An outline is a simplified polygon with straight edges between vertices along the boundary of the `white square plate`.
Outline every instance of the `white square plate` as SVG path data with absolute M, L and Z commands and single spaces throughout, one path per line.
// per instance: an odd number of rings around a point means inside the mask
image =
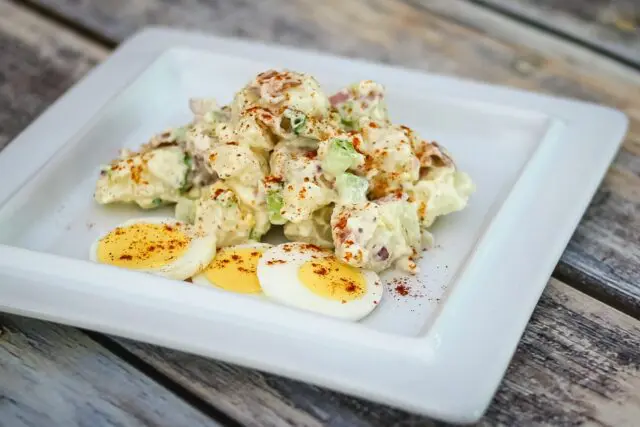
M 135 36 L 58 101 L 0 154 L 0 310 L 69 324 L 174 348 L 295 378 L 445 420 L 469 423 L 481 417 L 498 385 L 543 288 L 625 133 L 627 120 L 620 112 L 594 105 L 380 65 L 296 50 L 153 28 Z M 135 213 L 135 209 L 96 207 L 92 195 L 100 164 L 111 160 L 122 146 L 137 147 L 156 131 L 190 120 L 186 102 L 190 96 L 213 96 L 225 103 L 256 73 L 272 67 L 311 72 L 329 92 L 353 81 L 369 78 L 386 84 L 391 118 L 416 129 L 423 137 L 440 141 L 451 151 L 460 168 L 470 174 L 478 186 L 467 209 L 438 222 L 435 232 L 438 245 L 421 260 L 422 273 L 411 281 L 412 295 L 402 298 L 389 285 L 379 308 L 361 323 L 348 323 L 233 294 L 87 262 L 89 245 L 98 235 Z

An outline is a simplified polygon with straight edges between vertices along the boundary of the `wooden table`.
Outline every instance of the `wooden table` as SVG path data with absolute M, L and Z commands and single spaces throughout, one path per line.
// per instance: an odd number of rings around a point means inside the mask
M 640 0 L 354 0 L 350 1 L 286 0 L 241 1 L 169 0 L 0 0 L 0 149 L 79 78 L 107 56 L 120 41 L 145 25 L 160 24 L 305 47 L 602 103 L 626 111 L 632 122 L 625 142 L 562 257 L 525 332 L 505 378 L 480 425 L 640 425 L 640 269 Z M 431 420 L 292 380 L 156 347 L 20 317 L 0 315 L 0 426 L 95 426 L 180 425 L 403 426 L 432 425 Z

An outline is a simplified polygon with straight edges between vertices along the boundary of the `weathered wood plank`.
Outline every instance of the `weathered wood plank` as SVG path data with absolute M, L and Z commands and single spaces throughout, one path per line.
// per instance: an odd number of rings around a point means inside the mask
M 2 315 L 0 319 L 0 426 L 106 426 L 179 425 L 200 426 L 217 424 L 176 396 L 75 329 L 14 317 Z M 102 49 L 4 2 L 0 3 L 0 149 L 31 120 L 107 53 Z
M 580 293 L 560 282 L 552 280 L 539 303 L 521 341 L 504 381 L 487 414 L 490 424 L 521 425 L 541 424 L 554 425 L 578 425 L 584 423 L 615 426 L 634 425 L 640 417 L 640 350 L 637 344 L 640 336 L 640 322 Z M 512 411 L 503 411 L 498 408 L 510 407 Z
M 544 28 L 549 28 L 592 46 L 613 54 L 640 67 L 640 2 L 636 0 L 471 0 L 478 3 L 492 5 L 498 10 L 510 13 L 536 23 Z
M 1 2 L 0 10 L 0 149 L 59 96 L 98 62 L 108 54 L 106 50 L 92 43 L 73 36 L 44 20 L 35 18 L 21 9 Z
M 609 307 L 553 279 L 533 315 L 505 378 L 481 425 L 577 425 L 586 422 L 607 426 L 631 425 L 640 418 L 640 348 L 637 344 L 640 337 L 640 322 Z M 278 425 L 305 426 L 356 426 L 425 425 L 429 420 L 381 405 L 376 405 L 299 382 L 154 346 L 122 340 L 121 344 L 196 394 L 244 424 L 258 426 Z
M 214 426 L 218 424 L 186 403 L 175 395 L 105 349 L 78 330 L 35 320 L 0 314 L 0 426 L 12 427 L 59 426 L 71 427 L 76 426 L 105 427 L 128 426 Z
M 637 188 L 640 183 L 640 74 L 584 49 L 580 49 L 468 2 L 457 0 L 355 0 L 350 2 L 302 0 L 295 2 L 272 0 L 257 2 L 178 0 L 147 0 L 100 2 L 85 0 L 31 0 L 118 42 L 145 25 L 160 24 L 207 31 L 213 33 L 281 43 L 370 59 L 580 99 L 616 107 L 626 112 L 632 119 L 630 131 L 621 151 L 561 260 L 558 271 L 562 278 L 592 294 L 608 300 L 630 313 L 640 317 L 640 282 L 637 278 L 640 261 L 640 205 Z
M 543 298 L 524 337 L 507 376 L 483 424 L 488 425 L 502 423 L 507 425 L 540 423 L 555 424 L 577 424 L 583 421 L 611 425 L 622 425 L 638 417 L 639 359 L 637 340 L 640 329 L 637 322 L 553 280 Z M 429 420 L 297 382 L 150 346 L 125 342 L 130 349 L 203 399 L 241 421 L 251 425 L 427 425 Z M 70 82 L 83 71 L 78 72 L 75 64 L 99 60 L 101 54 L 84 53 L 84 48 L 77 42 L 64 41 L 64 35 L 51 32 L 49 38 L 72 50 L 78 57 L 70 59 L 67 65 L 55 68 L 64 76 L 58 78 Z M 0 2 L 0 37 L 16 36 L 16 30 L 2 20 L 8 15 L 15 22 L 17 9 Z M 478 35 L 471 30 L 457 30 L 467 35 L 467 40 L 455 45 L 454 55 L 470 54 L 474 62 L 479 59 L 463 46 Z M 40 111 L 47 100 L 33 95 L 33 104 L 7 103 L 19 117 L 23 105 L 33 105 L 33 111 Z M 381 45 L 362 41 L 365 54 L 373 58 L 380 57 Z M 24 48 L 37 59 L 40 45 L 49 46 L 46 39 L 33 43 L 26 42 Z M 42 78 L 38 61 L 34 60 L 34 66 L 23 70 L 34 79 Z M 454 61 L 448 61 L 452 73 L 471 75 Z M 398 52 L 399 57 L 388 60 L 409 63 L 415 59 Z M 618 93 L 625 87 L 629 91 L 630 84 L 624 81 L 615 83 Z M 567 70 L 560 67 L 563 72 L 561 81 L 572 81 Z M 439 50 L 435 57 L 447 60 L 446 51 Z M 355 44 L 344 49 L 361 53 Z M 427 66 L 420 57 L 414 66 Z M 328 48 L 338 50 L 336 38 Z M 16 39 L 29 38 L 33 34 L 24 34 Z M 39 33 L 36 26 L 29 31 Z M 454 24 L 440 24 L 447 28 Z M 0 111 L 5 108 L 0 100 Z M 590 89 L 595 83 L 586 83 Z M 503 70 L 502 75 L 511 75 Z

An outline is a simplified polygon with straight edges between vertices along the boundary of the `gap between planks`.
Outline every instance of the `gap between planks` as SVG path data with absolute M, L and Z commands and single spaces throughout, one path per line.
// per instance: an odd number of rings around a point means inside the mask
M 119 42 L 103 35 L 103 34 L 77 22 L 70 18 L 34 1 L 28 0 L 4 0 L 27 12 L 31 12 L 44 20 L 49 21 L 85 40 L 89 41 L 105 49 L 105 57 L 109 51 L 113 50 L 118 47 Z
M 504 6 L 494 0 L 465 0 L 512 20 L 547 33 L 566 41 L 590 50 L 600 55 L 640 71 L 640 56 L 634 60 L 617 53 L 584 38 L 571 34 L 560 27 L 545 23 L 544 21 L 527 16 L 525 13 L 518 12 L 516 7 L 514 6 L 513 10 Z
M 159 370 L 151 364 L 145 361 L 124 347 L 114 339 L 104 334 L 93 331 L 82 329 L 82 331 L 98 344 L 141 372 L 143 374 L 151 378 L 156 382 L 187 403 L 226 427 L 241 427 L 242 425 L 224 412 L 217 409 L 217 407 L 208 403 L 189 389 L 183 386 Z

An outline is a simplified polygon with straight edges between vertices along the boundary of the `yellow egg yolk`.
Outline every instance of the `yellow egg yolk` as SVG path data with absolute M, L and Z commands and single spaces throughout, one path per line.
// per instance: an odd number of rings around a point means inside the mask
M 341 262 L 334 256 L 328 256 L 326 257 L 319 257 L 305 263 L 299 268 L 298 275 L 300 282 L 316 295 L 326 298 L 343 302 L 343 303 L 359 298 L 365 294 L 366 288 L 364 277 L 358 269 Z
M 100 240 L 97 249 L 97 258 L 99 262 L 131 269 L 144 269 L 157 268 L 168 264 L 179 258 L 187 251 L 190 240 L 176 225 L 163 224 L 141 223 L 116 228 Z
M 213 261 L 204 272 L 205 277 L 213 284 L 228 291 L 240 293 L 251 294 L 261 293 L 261 289 L 257 275 L 257 264 L 265 249 L 251 248 L 245 248 L 241 249 L 223 249 L 219 251 Z

